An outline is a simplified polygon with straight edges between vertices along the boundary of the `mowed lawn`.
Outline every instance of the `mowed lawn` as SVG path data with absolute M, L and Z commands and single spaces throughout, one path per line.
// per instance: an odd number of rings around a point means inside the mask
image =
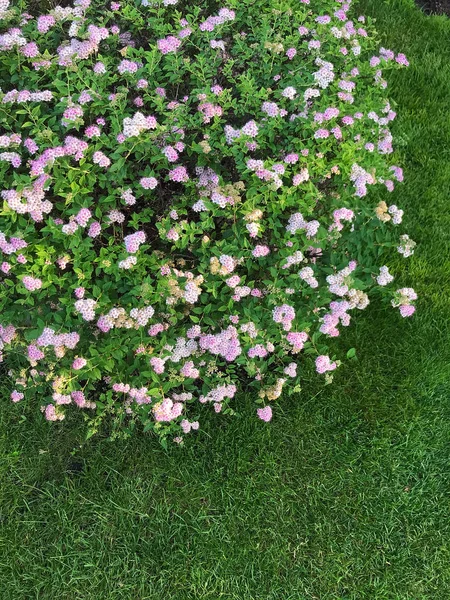
M 334 384 L 322 389 L 316 377 L 298 396 L 281 402 L 270 425 L 255 419 L 252 398 L 243 398 L 238 417 L 208 416 L 184 449 L 171 446 L 167 452 L 153 438 L 139 434 L 130 440 L 108 441 L 105 435 L 81 445 L 83 427 L 43 423 L 38 410 L 12 404 L 4 387 L 0 415 L 0 600 L 449 600 L 450 592 L 450 19 L 424 16 L 410 0 L 367 0 L 360 2 L 361 12 L 377 18 L 381 45 L 406 53 L 412 66 L 390 75 L 390 95 L 399 114 L 393 128 L 397 151 L 395 163 L 405 166 L 405 181 L 389 198 L 405 210 L 404 228 L 418 244 L 414 257 L 387 259 L 400 286 L 413 286 L 419 294 L 417 315 L 406 321 L 374 304 L 355 321 L 339 342 L 342 352 L 356 345 L 359 358 L 338 369 Z

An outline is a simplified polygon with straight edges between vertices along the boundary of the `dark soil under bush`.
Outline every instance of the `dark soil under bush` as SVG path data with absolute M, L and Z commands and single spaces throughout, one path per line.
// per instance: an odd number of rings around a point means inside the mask
M 427 13 L 432 14 L 445 14 L 450 16 L 450 0 L 416 0 L 417 4 Z

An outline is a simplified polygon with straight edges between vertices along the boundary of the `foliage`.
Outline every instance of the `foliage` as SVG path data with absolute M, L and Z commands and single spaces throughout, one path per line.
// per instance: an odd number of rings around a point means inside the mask
M 409 64 L 405 56 L 379 47 L 371 20 L 356 16 L 350 3 L 323 0 L 310 7 L 309 2 L 230 0 L 225 8 L 201 0 L 178 6 L 176 1 L 112 3 L 107 11 L 102 3 L 76 0 L 73 7 L 58 7 L 43 15 L 21 13 L 0 0 L 4 32 L 0 37 L 0 78 L 7 83 L 0 99 L 0 172 L 3 206 L 0 218 L 2 340 L 14 385 L 12 401 L 40 401 L 47 420 L 62 420 L 69 403 L 86 410 L 93 433 L 107 415 L 118 429 L 131 430 L 138 421 L 166 440 L 198 428 L 199 404 L 211 403 L 216 412 L 231 413 L 236 391 L 249 388 L 259 405 L 258 416 L 268 422 L 272 417 L 270 401 L 299 388 L 302 370 L 311 359 L 328 384 L 340 362 L 333 353 L 331 341 L 371 299 L 398 307 L 402 317 L 412 316 L 417 295 L 412 288 L 392 288 L 393 277 L 382 260 L 390 247 L 409 257 L 416 244 L 405 234 L 396 233 L 404 212 L 389 201 L 371 202 L 368 186 L 383 185 L 387 195 L 403 177 L 402 168 L 388 163 L 393 141 L 388 125 L 396 115 L 385 95 L 384 71 Z M 354 348 L 346 356 L 354 360 Z

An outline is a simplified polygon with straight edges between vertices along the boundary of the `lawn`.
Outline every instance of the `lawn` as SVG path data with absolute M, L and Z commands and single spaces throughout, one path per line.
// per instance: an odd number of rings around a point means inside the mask
M 23 409 L 4 397 L 0 419 L 0 600 L 315 600 L 445 600 L 450 598 L 450 291 L 450 19 L 424 16 L 411 0 L 361 0 L 361 11 L 377 18 L 381 45 L 406 53 L 411 66 L 390 76 L 390 93 L 399 114 L 393 128 L 398 163 L 405 166 L 405 184 L 396 188 L 391 200 L 405 210 L 406 231 L 419 244 L 414 257 L 396 263 L 399 285 L 413 285 L 419 295 L 418 310 L 414 318 L 402 320 L 395 309 L 388 312 L 374 305 L 346 332 L 342 347 L 358 347 L 358 360 L 338 370 L 334 384 L 322 389 L 317 382 L 306 385 L 299 396 L 282 401 L 271 425 L 256 419 L 251 399 L 244 399 L 238 416 L 226 419 L 210 416 L 197 436 L 191 437 L 185 448 L 171 447 L 166 452 L 154 438 L 142 435 L 112 443 L 104 435 L 82 444 L 82 430 L 46 423 L 32 408 L 23 416 Z

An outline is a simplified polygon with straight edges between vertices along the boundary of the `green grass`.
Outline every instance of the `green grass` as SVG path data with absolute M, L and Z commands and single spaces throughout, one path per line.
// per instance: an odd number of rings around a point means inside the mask
M 46 424 L 31 409 L 21 423 L 22 407 L 3 400 L 0 423 L 0 600 L 351 600 L 448 600 L 450 596 L 450 332 L 450 212 L 448 208 L 450 196 L 450 19 L 424 16 L 410 0 L 363 0 L 361 10 L 376 17 L 383 45 L 406 53 L 412 66 L 390 77 L 390 94 L 399 107 L 393 134 L 400 146 L 397 164 L 404 164 L 406 181 L 391 198 L 405 210 L 407 232 L 420 244 L 413 258 L 398 263 L 400 285 L 413 285 L 419 293 L 418 313 L 407 321 L 374 305 L 347 333 L 342 346 L 358 346 L 358 362 L 340 369 L 333 387 L 306 387 L 299 396 L 282 402 L 270 426 L 255 420 L 250 398 L 238 417 L 225 420 L 209 416 L 202 431 L 185 447 L 164 451 L 154 439 L 144 436 L 113 443 L 99 437 L 80 447 L 80 430 Z

